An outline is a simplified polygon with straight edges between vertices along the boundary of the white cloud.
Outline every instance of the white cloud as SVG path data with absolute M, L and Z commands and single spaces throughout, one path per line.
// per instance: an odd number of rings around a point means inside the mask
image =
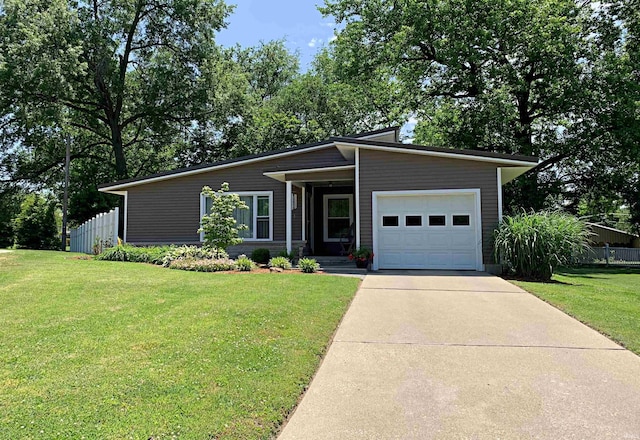
M 335 41 L 337 38 L 337 36 L 335 35 L 331 35 L 333 36 L 329 37 L 328 41 L 331 42 Z
M 334 27 L 336 25 L 335 22 L 322 22 L 321 21 L 320 26 L 327 27 Z
M 308 43 L 307 45 L 311 48 L 315 47 L 317 45 L 322 42 L 322 39 L 316 38 L 312 38 Z

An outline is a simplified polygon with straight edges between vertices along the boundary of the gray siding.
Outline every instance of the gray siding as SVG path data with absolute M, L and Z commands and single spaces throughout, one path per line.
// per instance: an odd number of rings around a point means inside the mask
M 481 199 L 483 258 L 485 264 L 491 264 L 493 260 L 493 232 L 498 223 L 497 197 L 498 197 L 496 165 L 484 162 L 423 156 L 403 153 L 397 153 L 360 149 L 359 158 L 361 246 L 372 247 L 372 191 L 459 189 L 481 188 Z
M 207 185 L 218 190 L 222 182 L 228 182 L 232 191 L 273 191 L 273 240 L 278 241 L 285 241 L 285 184 L 263 175 L 263 172 L 278 169 L 313 168 L 317 163 L 340 162 L 345 160 L 337 149 L 331 147 L 252 163 L 238 165 L 231 167 L 134 186 L 128 189 L 127 241 L 131 243 L 199 243 L 199 237 L 200 193 L 203 186 Z M 301 192 L 299 188 L 294 187 L 294 192 L 298 193 L 298 208 L 292 212 L 293 232 L 292 240 L 301 240 Z

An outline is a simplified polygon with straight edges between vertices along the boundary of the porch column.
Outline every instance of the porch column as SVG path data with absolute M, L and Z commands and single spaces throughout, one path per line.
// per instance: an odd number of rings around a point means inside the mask
M 301 196 L 302 200 L 301 204 L 302 212 L 302 223 L 301 236 L 301 240 L 304 241 L 306 240 L 306 188 L 304 185 L 301 189 Z
M 292 252 L 292 181 L 286 181 L 286 249 L 288 253 Z
M 360 239 L 360 190 L 359 173 L 360 161 L 359 148 L 355 148 L 355 180 L 354 184 L 355 200 L 355 243 L 356 249 L 359 249 L 361 244 Z

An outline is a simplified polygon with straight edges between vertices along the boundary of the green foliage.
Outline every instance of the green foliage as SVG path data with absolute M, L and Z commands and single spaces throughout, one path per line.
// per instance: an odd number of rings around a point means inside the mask
M 256 268 L 257 267 L 255 263 L 249 258 L 245 256 L 247 255 L 240 255 L 235 261 L 235 265 L 237 270 L 240 271 L 250 271 Z
M 169 266 L 170 269 L 175 269 L 200 272 L 214 272 L 235 270 L 236 266 L 234 261 L 230 259 L 207 259 L 185 258 L 172 261 Z
M 637 2 L 613 2 L 604 7 L 596 2 L 577 2 L 573 0 L 481 0 L 472 2 L 461 0 L 405 0 L 327 0 L 320 10 L 340 23 L 332 49 L 341 81 L 367 81 L 381 77 L 398 87 L 397 104 L 407 108 L 417 120 L 414 142 L 456 148 L 465 148 L 540 156 L 542 161 L 536 172 L 523 176 L 505 188 L 505 212 L 518 212 L 521 208 L 534 209 L 561 207 L 576 212 L 578 202 L 589 194 L 622 199 L 627 206 L 636 205 L 640 199 L 640 127 L 639 24 Z
M 6 247 L 10 247 L 14 245 L 14 221 L 20 211 L 20 207 L 24 196 L 21 191 L 13 188 L 2 188 L 0 185 L 0 248 Z
M 229 246 L 240 244 L 243 240 L 239 236 L 239 231 L 248 229 L 247 225 L 241 224 L 238 225 L 233 215 L 236 209 L 248 209 L 248 207 L 240 198 L 237 193 L 229 193 L 229 183 L 223 182 L 220 190 L 214 191 L 208 186 L 203 187 L 202 194 L 210 199 L 212 203 L 211 210 L 202 217 L 201 222 L 201 227 L 197 232 L 204 232 L 204 247 L 220 249 L 226 250 Z
M 248 273 L 244 275 L 191 273 L 145 265 L 80 260 L 68 253 L 18 250 L 0 255 L 0 330 L 0 369 L 2 373 L 0 438 L 7 439 L 124 439 L 128 437 L 245 440 L 270 439 L 293 410 L 312 377 L 333 334 L 358 286 L 358 278 L 323 276 L 312 280 L 298 274 L 269 275 Z
M 177 247 L 172 247 L 164 256 L 161 263 L 164 267 L 169 267 L 172 262 L 181 259 L 228 259 L 228 254 L 223 249 L 215 248 L 207 248 L 195 246 L 190 246 L 184 245 Z
M 112 247 L 105 250 L 96 256 L 96 260 L 148 263 L 158 265 L 162 265 L 165 260 L 174 250 L 174 248 L 167 246 L 160 246 L 138 247 L 132 245 L 125 244 Z
M 271 257 L 269 249 L 263 248 L 257 248 L 252 251 L 251 255 L 251 259 L 257 263 L 262 264 L 267 264 Z
M 37 194 L 31 194 L 26 196 L 20 207 L 20 212 L 14 221 L 15 241 L 16 246 L 20 248 L 37 249 L 55 249 L 59 248 L 60 244 L 58 237 L 58 230 L 56 222 L 56 212 L 57 204 L 55 200 L 51 198 L 46 198 Z
M 287 270 L 292 268 L 292 265 L 289 259 L 285 257 L 274 257 L 269 260 L 268 265 L 270 267 L 279 268 Z
M 279 252 L 278 251 L 277 257 L 282 257 L 288 259 L 289 261 L 294 262 L 298 258 L 296 253 L 294 251 L 288 252 L 284 249 Z
M 366 247 L 362 247 L 360 248 L 355 250 L 349 255 L 349 259 L 371 260 L 372 259 L 374 255 L 372 250 Z
M 320 266 L 315 259 L 305 258 L 301 258 L 298 263 L 298 268 L 304 273 L 313 273 L 317 272 L 320 268 Z
M 502 261 L 510 272 L 516 276 L 528 279 L 550 280 L 555 269 L 561 265 L 568 265 L 572 262 L 572 258 L 577 256 L 586 250 L 590 234 L 587 229 L 585 223 L 573 216 L 557 212 L 541 212 L 532 214 L 523 213 L 513 216 L 505 216 L 495 232 L 495 253 L 496 259 Z

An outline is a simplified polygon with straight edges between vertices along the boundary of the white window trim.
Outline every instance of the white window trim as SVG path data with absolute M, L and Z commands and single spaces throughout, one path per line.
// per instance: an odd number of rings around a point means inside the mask
M 473 217 L 471 213 L 465 212 L 464 213 L 460 212 L 456 212 L 451 214 L 451 227 L 456 229 L 461 228 L 466 228 L 471 229 L 473 226 L 472 217 Z M 454 225 L 453 218 L 455 216 L 468 216 L 469 218 L 469 225 Z
M 450 222 L 451 220 L 447 214 L 443 212 L 433 212 L 431 213 L 427 213 L 425 216 L 425 226 L 428 228 L 435 228 L 437 229 L 448 228 L 451 226 Z M 430 217 L 444 217 L 445 219 L 445 224 L 443 225 L 430 225 Z
M 405 213 L 403 216 L 403 222 L 402 226 L 405 228 L 408 228 L 412 230 L 425 227 L 425 216 L 421 213 Z M 405 223 L 407 223 L 407 217 L 420 217 L 421 219 L 421 225 L 419 226 L 409 226 Z
M 353 205 L 353 194 L 325 194 L 323 197 L 323 242 L 338 242 L 341 240 L 338 238 L 328 238 L 328 200 L 333 199 L 343 199 L 347 198 L 349 201 L 349 226 L 354 222 Z
M 269 196 L 269 238 L 264 238 L 260 239 L 254 238 L 243 238 L 243 242 L 266 242 L 273 241 L 273 191 L 259 191 L 251 192 L 253 191 L 238 192 L 232 191 L 231 193 L 236 194 L 239 196 L 253 196 L 253 211 L 255 214 L 252 219 L 253 223 L 253 230 L 255 235 L 257 232 L 257 196 Z M 201 193 L 200 196 L 200 219 L 202 219 L 206 209 L 206 196 Z M 200 241 L 204 243 L 204 232 L 200 232 Z
M 386 229 L 389 228 L 400 228 L 402 225 L 402 219 L 403 219 L 402 215 L 396 214 L 388 214 L 386 215 L 381 215 L 380 218 L 380 223 L 381 227 Z M 384 223 L 384 217 L 397 217 L 398 220 L 398 224 L 394 226 L 395 225 L 385 226 Z

